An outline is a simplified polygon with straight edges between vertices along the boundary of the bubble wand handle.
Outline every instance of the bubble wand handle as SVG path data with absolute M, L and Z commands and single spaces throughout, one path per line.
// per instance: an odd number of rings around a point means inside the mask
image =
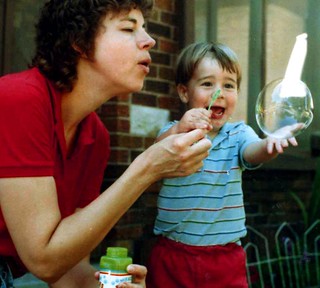
M 221 90 L 219 88 L 212 96 L 208 109 L 208 111 L 210 110 L 214 102 L 216 101 L 220 94 Z

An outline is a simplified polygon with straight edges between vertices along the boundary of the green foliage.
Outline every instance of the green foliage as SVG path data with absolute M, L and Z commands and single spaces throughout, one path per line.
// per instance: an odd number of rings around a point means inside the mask
M 309 213 L 309 221 L 308 223 L 309 225 L 315 221 L 315 220 L 320 219 L 320 158 L 317 158 L 317 167 L 315 177 L 313 184 L 309 207 L 310 212 Z
M 290 192 L 290 194 L 296 202 L 299 207 L 301 210 L 304 222 L 305 228 L 307 228 L 318 219 L 320 219 L 320 158 L 317 158 L 316 168 L 314 181 L 312 187 L 311 195 L 310 200 L 308 205 L 304 203 L 296 193 L 292 192 Z

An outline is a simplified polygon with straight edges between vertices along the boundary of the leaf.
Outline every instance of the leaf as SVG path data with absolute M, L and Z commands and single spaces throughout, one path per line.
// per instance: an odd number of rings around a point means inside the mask
M 317 167 L 315 176 L 312 188 L 310 202 L 309 206 L 310 214 L 310 221 L 315 221 L 316 219 L 320 219 L 320 159 L 318 159 L 317 163 Z
M 294 192 L 290 192 L 290 194 L 296 202 L 299 207 L 301 210 L 304 222 L 305 228 L 307 228 L 309 223 L 308 222 L 308 215 L 307 210 L 305 205 L 301 200 L 299 196 L 295 193 Z

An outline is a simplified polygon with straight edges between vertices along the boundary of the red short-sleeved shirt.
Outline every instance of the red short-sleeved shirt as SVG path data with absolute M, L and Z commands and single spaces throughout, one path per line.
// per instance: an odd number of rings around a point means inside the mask
M 17 177 L 53 176 L 56 183 L 59 205 L 62 217 L 66 217 L 74 212 L 76 208 L 85 206 L 99 195 L 101 183 L 110 153 L 110 141 L 108 132 L 96 113 L 91 113 L 81 122 L 73 151 L 67 155 L 63 127 L 61 119 L 61 95 L 47 79 L 41 74 L 36 67 L 26 71 L 1 77 L 0 82 L 0 178 Z M 1 210 L 0 213 L 0 256 L 9 256 L 17 258 L 17 253 L 6 227 Z

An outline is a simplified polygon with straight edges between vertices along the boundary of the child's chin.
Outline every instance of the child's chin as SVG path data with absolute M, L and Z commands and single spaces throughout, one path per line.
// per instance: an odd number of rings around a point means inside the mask
M 219 119 L 213 119 L 212 117 L 211 122 L 211 124 L 214 126 L 212 127 L 217 127 L 219 130 L 227 121 L 222 117 Z

